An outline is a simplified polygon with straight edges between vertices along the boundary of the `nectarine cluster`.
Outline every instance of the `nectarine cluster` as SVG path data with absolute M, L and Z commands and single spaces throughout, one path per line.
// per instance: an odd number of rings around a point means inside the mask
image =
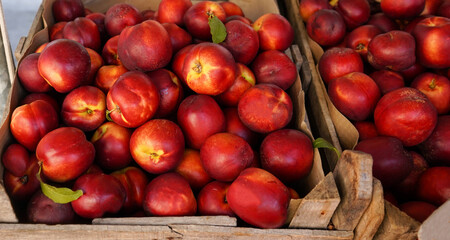
M 450 198 L 450 74 L 450 22 L 448 11 L 450 1 L 418 0 L 384 0 L 378 1 L 356 0 L 300 0 L 299 11 L 306 24 L 308 36 L 324 50 L 318 62 L 318 69 L 330 99 L 336 108 L 353 123 L 359 134 L 359 142 L 354 149 L 370 153 L 373 158 L 373 174 L 382 182 L 387 198 L 418 221 L 424 221 L 437 207 Z
M 170 216 L 204 214 L 237 216 L 252 225 L 263 228 L 275 228 L 283 225 L 287 217 L 287 209 L 291 195 L 299 197 L 293 188 L 298 181 L 309 174 L 313 160 L 313 148 L 311 140 L 304 132 L 289 128 L 294 113 L 292 100 L 286 91 L 299 78 L 296 66 L 284 52 L 293 42 L 294 32 L 289 22 L 282 15 L 270 13 L 261 16 L 253 23 L 236 3 L 204 1 L 194 4 L 189 0 L 162 0 L 157 9 L 138 9 L 127 3 L 114 4 L 104 13 L 85 10 L 81 1 L 55 0 L 53 6 L 55 24 L 49 27 L 49 42 L 44 44 L 34 53 L 27 56 L 19 63 L 19 79 L 28 94 L 12 115 L 10 126 L 15 142 L 7 147 L 2 159 L 6 170 L 5 177 L 6 188 L 12 199 L 28 206 L 27 221 L 52 224 L 73 222 L 105 216 Z M 39 181 L 82 192 L 76 199 L 52 201 L 52 190 L 46 187 L 40 192 Z M 69 189 L 65 189 L 65 195 L 72 195 Z M 43 206 L 53 211 L 43 211 Z

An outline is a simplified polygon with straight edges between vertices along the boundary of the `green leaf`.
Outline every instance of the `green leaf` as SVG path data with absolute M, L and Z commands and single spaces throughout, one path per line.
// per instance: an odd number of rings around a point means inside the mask
M 77 199 L 83 195 L 83 194 L 82 190 L 80 190 L 74 191 L 68 188 L 62 187 L 64 188 L 58 188 L 45 183 L 42 181 L 41 176 L 42 165 L 40 162 L 39 166 L 39 170 L 36 176 L 40 184 L 43 194 L 52 200 L 56 203 L 63 204 L 71 202 Z
M 71 202 L 75 200 L 76 200 L 83 195 L 83 194 L 82 190 L 78 190 L 74 191 L 68 188 L 62 187 L 64 188 L 58 188 L 54 186 L 49 185 L 43 182 L 40 183 L 43 194 L 52 200 L 56 203 L 63 204 Z
M 313 147 L 316 148 L 321 148 L 330 149 L 335 151 L 338 157 L 339 159 L 340 157 L 340 153 L 337 148 L 336 148 L 330 143 L 326 140 L 322 138 L 317 138 L 313 143 Z
M 227 35 L 226 29 L 224 24 L 223 23 L 218 17 L 214 15 L 210 15 L 208 19 L 208 23 L 210 27 L 210 31 L 212 36 L 212 39 L 214 43 L 220 43 L 224 41 Z

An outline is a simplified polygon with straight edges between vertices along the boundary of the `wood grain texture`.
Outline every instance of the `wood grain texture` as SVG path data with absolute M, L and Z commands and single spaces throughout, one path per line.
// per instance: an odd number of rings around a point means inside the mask
M 336 209 L 340 201 L 339 194 L 332 173 L 329 173 L 311 192 L 302 199 L 289 225 L 289 228 L 303 228 L 326 229 L 329 224 L 330 220 Z
M 341 201 L 336 210 L 332 218 L 332 221 L 337 230 L 344 230 L 353 231 L 363 215 L 370 203 L 372 198 L 373 184 L 372 167 L 373 161 L 371 155 L 362 152 L 356 151 L 345 150 L 342 154 L 333 173 L 341 197 Z
M 364 213 L 355 229 L 354 233 L 355 233 L 354 239 L 359 240 L 372 239 L 376 233 L 382 222 L 383 221 L 385 212 L 383 188 L 381 183 L 378 179 L 374 178 L 373 181 L 373 189 L 372 198 L 370 203 L 368 207 Z
M 298 229 L 267 229 L 245 228 L 210 226 L 186 225 L 153 226 L 119 225 L 55 225 L 29 224 L 0 224 L 0 236 L 4 239 L 39 240 L 93 239 L 103 240 L 116 239 L 126 240 L 131 239 L 229 239 L 291 239 L 308 240 L 312 239 L 317 240 L 351 240 L 354 234 L 350 231 L 332 231 L 320 230 Z
M 115 218 L 97 218 L 92 220 L 92 223 L 98 225 L 142 225 L 142 226 L 146 225 L 161 226 L 178 224 L 179 225 L 198 225 L 221 226 L 228 226 L 230 227 L 237 226 L 237 219 L 233 217 L 223 216 L 181 216 L 179 217 L 137 217 Z
M 417 239 L 420 223 L 415 220 L 387 201 L 385 201 L 385 216 L 378 230 L 373 239 L 376 240 L 415 240 Z M 448 217 L 448 211 L 447 214 Z

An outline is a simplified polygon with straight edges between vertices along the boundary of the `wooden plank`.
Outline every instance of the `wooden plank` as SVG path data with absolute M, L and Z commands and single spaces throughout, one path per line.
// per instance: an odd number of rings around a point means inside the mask
M 178 217 L 136 217 L 114 218 L 97 218 L 92 220 L 92 224 L 103 225 L 148 225 L 159 226 L 179 224 L 184 225 L 199 225 L 222 226 L 227 226 L 231 227 L 233 226 L 237 226 L 237 219 L 233 217 L 225 216 L 182 216 Z
M 345 150 L 342 154 L 333 173 L 341 197 L 341 201 L 336 210 L 332 218 L 332 221 L 336 229 L 353 231 L 363 215 L 370 203 L 372 198 L 373 186 L 372 167 L 373 161 L 371 155 L 362 152 L 356 151 Z
M 300 202 L 295 214 L 289 225 L 289 228 L 304 228 L 327 229 L 331 218 L 337 207 L 340 201 L 338 190 L 332 173 L 330 173 Z
M 303 229 L 269 229 L 243 228 L 212 226 L 184 225 L 155 226 L 119 225 L 54 225 L 32 224 L 0 224 L 0 236 L 4 239 L 39 240 L 55 240 L 78 239 L 98 239 L 100 240 L 119 239 L 123 240 L 132 239 L 222 239 L 289 239 L 308 240 L 312 239 L 317 240 L 351 240 L 354 234 L 350 231 L 334 231 Z
M 416 240 L 418 235 L 418 231 L 420 223 L 410 217 L 405 213 L 401 211 L 396 207 L 387 201 L 385 201 L 385 215 L 384 219 L 377 232 L 373 239 L 376 240 Z M 448 217 L 448 211 L 447 214 Z
M 448 239 L 450 235 L 450 200 L 448 200 L 431 214 L 423 223 L 419 228 L 418 235 L 419 239 L 424 240 Z
M 312 134 L 305 108 L 305 94 L 302 87 L 302 81 L 299 75 L 297 75 L 297 78 L 292 86 L 288 90 L 293 103 L 294 117 L 293 124 L 295 128 L 300 130 L 308 135 L 312 139 L 314 138 Z M 300 189 L 299 190 L 306 193 L 310 192 L 319 182 L 323 180 L 324 174 L 321 157 L 319 152 L 315 148 L 314 152 L 314 156 L 313 165 L 309 175 L 302 180 L 302 181 L 298 183 Z M 302 64 L 298 61 L 303 61 L 297 46 L 294 44 L 284 52 L 291 58 L 291 60 L 295 63 L 298 70 L 301 70 Z
M 384 201 L 383 188 L 381 183 L 378 179 L 374 178 L 373 181 L 373 190 L 372 199 L 367 209 L 364 213 L 355 229 L 354 234 L 355 232 L 354 240 L 374 239 L 373 238 L 382 222 L 383 221 L 385 212 L 384 211 L 385 206 L 384 205 Z
M 285 224 L 285 225 L 289 225 L 289 224 L 292 220 L 295 215 L 296 215 L 297 211 L 298 208 L 302 200 L 303 199 L 291 199 L 288 208 L 287 218 Z
M 26 51 L 29 47 L 30 46 L 33 39 L 33 37 L 36 33 L 44 28 L 44 24 L 43 21 L 42 16 L 44 9 L 42 3 L 38 9 L 29 31 L 27 37 L 22 37 L 18 44 L 19 45 L 15 48 L 15 52 L 14 54 L 17 61 L 18 63 L 20 60 L 24 55 Z M 22 38 L 24 38 L 24 39 L 22 43 Z
M 4 12 L 2 4 L 0 4 L 0 19 L 1 41 L 2 45 L 1 47 L 3 52 L 2 53 L 1 66 L 3 69 L 7 69 L 8 74 L 8 78 L 7 78 L 10 83 L 12 83 L 14 76 L 15 70 L 15 66 L 12 54 L 10 43 L 5 20 Z

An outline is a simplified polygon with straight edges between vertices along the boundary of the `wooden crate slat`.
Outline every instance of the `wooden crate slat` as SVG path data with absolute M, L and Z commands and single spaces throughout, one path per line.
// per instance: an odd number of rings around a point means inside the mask
M 199 225 L 222 226 L 228 226 L 230 227 L 237 226 L 237 219 L 233 217 L 223 216 L 181 216 L 179 217 L 137 217 L 115 218 L 97 218 L 92 220 L 92 224 L 103 225 L 146 225 L 161 226 L 177 224 L 192 225 Z
M 364 213 L 355 229 L 354 234 L 355 232 L 354 240 L 374 239 L 373 238 L 382 222 L 383 221 L 385 212 L 384 211 L 385 206 L 384 205 L 384 199 L 383 188 L 381 183 L 378 179 L 374 178 L 373 181 L 373 190 L 372 199 L 367 209 Z
M 268 229 L 246 228 L 227 227 L 211 226 L 187 225 L 151 226 L 125 225 L 57 225 L 32 224 L 0 224 L 0 235 L 2 239 L 41 240 L 92 239 L 104 240 L 115 239 L 125 240 L 130 239 L 212 239 L 288 239 L 311 240 L 351 240 L 353 237 L 353 232 L 349 231 L 335 231 L 304 229 Z
M 336 210 L 332 218 L 332 221 L 336 229 L 353 231 L 369 205 L 372 198 L 373 186 L 372 166 L 373 162 L 371 155 L 362 152 L 345 150 L 342 154 L 333 173 L 334 175 L 341 199 L 341 201 Z
M 376 240 L 416 240 L 420 223 L 413 219 L 396 207 L 387 201 L 385 201 L 385 215 L 384 219 L 377 232 L 373 239 Z
M 289 225 L 289 228 L 304 228 L 327 229 L 331 218 L 335 211 L 340 201 L 338 190 L 332 173 L 330 173 L 301 201 Z

